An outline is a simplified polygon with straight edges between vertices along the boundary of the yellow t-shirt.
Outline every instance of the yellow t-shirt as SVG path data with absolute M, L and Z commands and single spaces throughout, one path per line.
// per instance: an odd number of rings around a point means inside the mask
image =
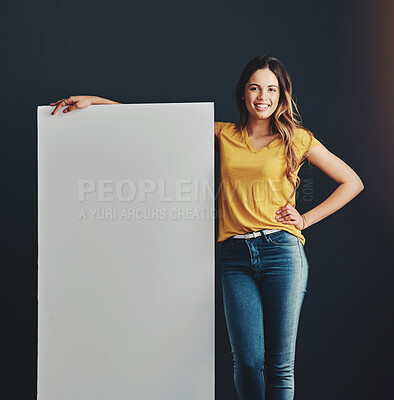
M 263 229 L 279 229 L 287 231 L 298 237 L 304 246 L 305 239 L 300 230 L 291 224 L 284 224 L 275 220 L 275 212 L 287 203 L 286 198 L 294 191 L 292 186 L 285 176 L 286 162 L 284 147 L 281 138 L 275 140 L 265 147 L 257 150 L 251 144 L 246 128 L 238 131 L 234 123 L 224 122 L 217 122 L 220 157 L 219 210 L 218 243 L 234 235 L 246 233 Z M 310 141 L 310 137 L 305 129 L 299 128 L 296 132 L 294 143 L 299 154 L 303 155 L 307 149 Z M 317 139 L 313 138 L 311 148 L 321 144 Z M 289 203 L 295 208 L 295 193 Z M 297 175 L 300 167 L 296 171 Z

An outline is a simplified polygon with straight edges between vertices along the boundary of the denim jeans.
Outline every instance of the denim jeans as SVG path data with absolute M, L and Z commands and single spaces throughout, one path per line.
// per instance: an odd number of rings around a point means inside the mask
M 294 371 L 296 340 L 298 325 L 303 299 L 306 292 L 309 266 L 302 243 L 294 234 L 281 230 L 267 235 L 261 230 L 262 236 L 249 239 L 229 238 L 221 243 L 221 274 L 224 308 L 234 366 L 234 382 L 240 400 L 289 400 L 294 398 Z

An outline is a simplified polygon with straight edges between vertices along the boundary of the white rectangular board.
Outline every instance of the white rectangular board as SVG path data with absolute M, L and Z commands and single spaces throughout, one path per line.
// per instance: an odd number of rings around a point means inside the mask
M 201 103 L 95 105 L 66 114 L 59 112 L 52 117 L 53 106 L 38 106 L 38 400 L 205 400 L 214 398 L 214 243 L 214 103 Z

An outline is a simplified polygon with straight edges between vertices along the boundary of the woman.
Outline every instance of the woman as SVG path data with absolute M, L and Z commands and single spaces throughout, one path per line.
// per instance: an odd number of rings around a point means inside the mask
M 292 98 L 292 87 L 290 77 L 279 60 L 271 56 L 263 55 L 252 59 L 243 70 L 237 86 L 236 99 L 240 115 L 240 124 L 215 122 L 215 145 L 220 152 L 221 170 L 219 205 L 219 227 L 218 240 L 221 244 L 222 262 L 221 267 L 224 308 L 234 364 L 234 382 L 240 400 L 289 400 L 294 398 L 294 368 L 296 339 L 299 317 L 308 279 L 308 263 L 304 250 L 305 239 L 301 231 L 331 214 L 346 204 L 364 189 L 364 185 L 358 175 L 347 165 L 323 146 L 295 117 L 296 106 Z M 315 165 L 338 183 L 339 187 L 322 203 L 302 215 L 295 209 L 295 193 L 299 183 L 298 171 L 306 159 Z M 91 104 L 120 104 L 113 101 L 91 96 L 73 96 L 53 103 L 53 116 L 63 106 L 67 106 L 64 112 L 86 107 Z

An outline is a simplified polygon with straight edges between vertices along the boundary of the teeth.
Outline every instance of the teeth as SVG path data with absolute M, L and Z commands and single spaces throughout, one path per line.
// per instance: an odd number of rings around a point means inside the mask
M 269 107 L 268 105 L 264 105 L 256 104 L 257 109 L 258 108 L 265 109 Z

